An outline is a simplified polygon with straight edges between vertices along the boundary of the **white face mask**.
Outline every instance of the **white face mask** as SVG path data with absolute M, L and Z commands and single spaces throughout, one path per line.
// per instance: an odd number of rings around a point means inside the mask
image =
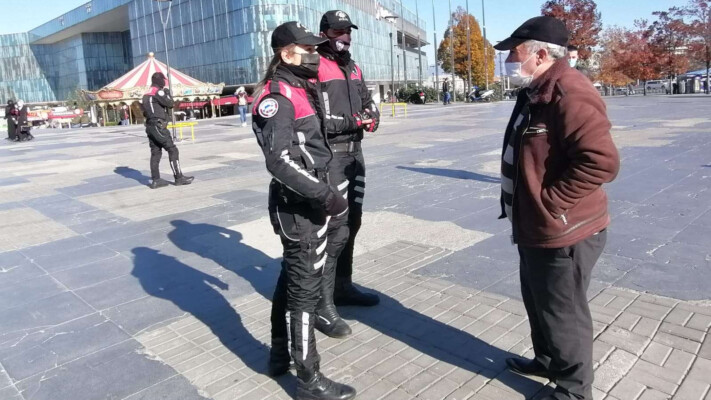
M 531 83 L 533 79 L 533 75 L 529 76 L 522 76 L 522 66 L 528 62 L 531 58 L 535 56 L 535 53 L 529 56 L 524 62 L 509 62 L 505 63 L 506 72 L 509 77 L 511 84 L 523 87 L 528 87 Z M 539 68 L 537 66 L 536 70 Z
M 577 64 L 577 59 L 569 59 L 568 61 L 571 68 L 575 68 Z

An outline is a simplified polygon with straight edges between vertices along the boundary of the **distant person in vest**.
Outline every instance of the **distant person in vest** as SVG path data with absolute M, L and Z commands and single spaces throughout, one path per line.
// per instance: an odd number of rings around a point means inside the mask
M 238 108 L 240 116 L 241 124 L 243 127 L 247 125 L 246 121 L 248 117 L 246 117 L 248 106 L 248 96 L 243 85 L 237 89 L 236 94 L 237 99 L 238 103 Z
M 272 34 L 271 45 L 275 53 L 265 76 L 256 90 L 252 111 L 254 133 L 265 157 L 267 171 L 273 176 L 269 190 L 269 203 L 270 219 L 275 232 L 280 235 L 283 251 L 282 269 L 274 293 L 271 318 L 272 328 L 272 345 L 269 362 L 269 373 L 274 376 L 287 373 L 292 359 L 297 373 L 297 400 L 346 400 L 355 397 L 355 389 L 332 381 L 321 374 L 314 330 L 324 268 L 327 258 L 327 246 L 331 245 L 327 236 L 329 221 L 347 213 L 349 204 L 345 199 L 345 189 L 339 189 L 329 181 L 328 170 L 332 157 L 323 128 L 325 117 L 317 80 L 320 57 L 316 52 L 316 46 L 326 42 L 294 21 L 281 24 Z M 288 349 L 287 327 L 285 318 L 286 310 L 290 311 L 291 356 Z M 358 123 L 357 118 L 340 116 L 339 120 L 354 124 Z
M 359 29 L 345 12 L 333 9 L 323 15 L 320 24 L 320 35 L 328 42 L 317 48 L 321 58 L 318 74 L 325 109 L 327 136 L 334 158 L 329 167 L 331 182 L 346 188 L 349 210 L 347 218 L 335 218 L 329 230 L 329 246 L 340 247 L 340 242 L 345 240 L 345 246 L 339 254 L 329 254 L 324 271 L 324 283 L 321 303 L 318 310 L 317 329 L 331 337 L 342 337 L 350 333 L 350 328 L 339 318 L 334 305 L 374 306 L 379 303 L 379 296 L 362 292 L 352 284 L 354 242 L 361 225 L 366 182 L 365 163 L 361 148 L 364 131 L 373 132 L 377 130 L 380 118 L 380 113 L 367 88 L 361 68 L 351 59 L 350 47 L 352 29 Z M 355 116 L 363 120 L 371 120 L 371 123 L 344 129 L 345 124 L 339 124 L 337 115 Z
M 15 107 L 15 102 L 12 100 L 8 100 L 7 105 L 5 108 L 5 113 L 4 118 L 7 119 L 7 126 L 8 136 L 7 140 L 15 141 L 19 140 L 16 135 L 17 119 L 17 111 Z
M 448 78 L 445 77 L 443 82 L 442 84 L 443 100 L 443 104 L 446 105 L 450 104 L 451 100 L 451 97 L 449 83 Z
M 169 110 L 174 106 L 170 91 L 165 87 L 167 80 L 164 74 L 156 71 L 151 78 L 152 85 L 142 99 L 142 107 L 144 116 L 146 120 L 145 125 L 151 151 L 150 167 L 152 180 L 149 186 L 153 189 L 168 186 L 168 182 L 160 178 L 160 172 L 159 165 L 163 148 L 168 152 L 170 164 L 175 180 L 175 186 L 190 184 L 195 177 L 183 175 L 179 159 L 179 152 L 173 141 L 170 131 L 166 128 L 169 115 Z

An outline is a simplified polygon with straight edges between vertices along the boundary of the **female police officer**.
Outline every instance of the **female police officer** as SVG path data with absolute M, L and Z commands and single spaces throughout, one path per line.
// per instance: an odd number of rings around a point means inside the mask
M 316 46 L 324 42 L 297 22 L 288 22 L 276 28 L 271 40 L 275 55 L 259 88 L 253 108 L 253 129 L 265 157 L 267 169 L 273 178 L 270 187 L 270 215 L 273 226 L 280 236 L 283 247 L 282 271 L 274 294 L 272 316 L 272 330 L 273 344 L 269 370 L 273 374 L 285 373 L 289 367 L 289 356 L 286 344 L 286 326 L 284 319 L 284 307 L 290 311 L 291 354 L 297 373 L 297 399 L 342 400 L 355 398 L 355 389 L 329 380 L 319 372 L 319 361 L 314 334 L 315 314 L 321 293 L 322 271 L 326 261 L 327 230 L 330 217 L 344 215 L 348 209 L 347 202 L 337 188 L 328 183 L 327 166 L 332 157 L 323 130 L 324 118 L 316 80 L 319 62 Z

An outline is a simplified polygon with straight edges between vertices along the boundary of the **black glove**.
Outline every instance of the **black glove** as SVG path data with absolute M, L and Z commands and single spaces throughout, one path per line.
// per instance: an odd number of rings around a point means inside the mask
M 370 125 L 367 131 L 370 132 L 374 132 L 378 129 L 379 125 L 379 112 L 375 110 L 366 109 L 361 112 L 367 116 L 366 120 L 367 119 L 372 119 L 373 121 Z
M 348 208 L 348 203 L 346 199 L 340 193 L 336 188 L 330 186 L 329 191 L 323 203 L 323 206 L 327 214 L 327 215 L 336 216 L 340 215 L 345 212 Z

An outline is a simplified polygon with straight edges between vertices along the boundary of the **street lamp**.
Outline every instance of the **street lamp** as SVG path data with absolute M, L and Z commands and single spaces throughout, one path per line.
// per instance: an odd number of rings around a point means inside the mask
M 391 26 L 391 30 L 389 35 L 390 37 L 390 52 L 391 58 L 390 62 L 391 70 L 391 99 L 395 96 L 394 77 L 394 52 L 393 33 L 393 29 L 396 19 L 399 17 L 395 15 L 384 16 L 384 18 L 394 25 Z M 398 68 L 399 70 L 399 65 Z
M 438 89 L 439 83 L 438 69 L 437 60 L 437 53 L 435 49 L 434 59 L 435 57 L 435 69 L 434 73 L 435 77 L 434 89 L 437 94 L 437 102 L 439 103 L 440 98 L 439 95 L 440 94 Z M 436 19 L 435 16 L 435 9 L 434 0 L 432 0 L 433 23 L 433 26 L 434 46 L 437 46 Z
M 174 95 L 172 88 L 172 83 L 170 71 L 171 71 L 170 66 L 168 53 L 167 36 L 166 32 L 168 23 L 170 18 L 170 13 L 172 5 L 172 0 L 155 0 L 156 2 L 161 3 L 166 2 L 169 4 L 165 20 L 164 20 L 161 5 L 158 6 L 160 16 L 163 28 L 164 43 L 166 56 L 167 76 L 169 88 L 172 97 Z M 171 107 L 172 132 L 172 136 L 175 141 L 177 137 L 175 125 L 176 125 L 174 111 Z

